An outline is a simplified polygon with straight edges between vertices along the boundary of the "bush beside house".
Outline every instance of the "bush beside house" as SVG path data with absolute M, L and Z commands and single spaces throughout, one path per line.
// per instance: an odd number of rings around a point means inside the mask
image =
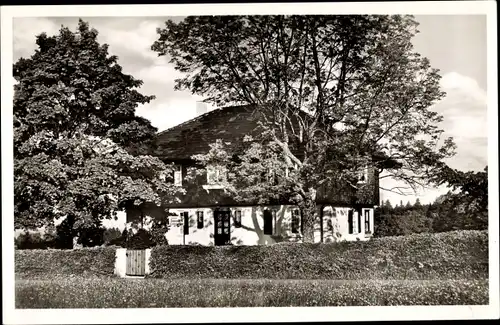
M 36 277 L 52 277 L 60 275 L 68 276 L 71 275 L 97 276 L 111 276 L 114 274 L 116 249 L 112 247 L 100 248 L 89 248 L 70 250 L 15 250 L 15 272 L 16 276 L 25 278 Z
M 457 231 L 437 234 L 416 234 L 403 237 L 394 237 L 376 238 L 368 242 L 346 242 L 326 244 L 304 244 L 284 243 L 268 246 L 236 246 L 230 247 L 182 246 L 160 246 L 152 248 L 150 264 L 151 277 L 160 278 L 256 278 L 279 279 L 339 279 L 343 280 L 376 279 L 475 279 L 488 277 L 488 235 L 486 231 Z
M 152 248 L 149 264 L 151 270 L 150 277 L 175 279 L 217 278 L 318 279 L 342 280 L 389 279 L 413 279 L 417 280 L 452 279 L 488 279 L 488 233 L 484 231 L 455 231 L 446 233 L 432 234 L 418 234 L 401 237 L 376 238 L 367 242 L 346 242 L 322 244 L 307 244 L 283 243 L 267 246 L 156 246 Z M 21 277 L 65 275 L 105 275 L 110 276 L 114 275 L 116 247 L 102 247 L 71 250 L 15 250 L 15 273 Z M 140 240 L 137 246 L 133 241 L 129 244 L 131 249 L 139 249 L 145 242 Z

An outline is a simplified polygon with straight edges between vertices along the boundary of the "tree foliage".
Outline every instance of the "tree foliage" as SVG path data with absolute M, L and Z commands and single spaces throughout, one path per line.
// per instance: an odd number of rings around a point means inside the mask
M 36 37 L 37 50 L 30 58 L 21 58 L 13 65 L 13 73 L 16 80 L 14 99 L 14 128 L 15 228 L 36 228 L 52 224 L 56 218 L 66 218 L 70 238 L 87 228 L 99 225 L 101 220 L 113 218 L 118 210 L 122 209 L 128 204 L 140 205 L 146 202 L 161 204 L 163 200 L 172 199 L 177 190 L 161 179 L 169 169 L 158 158 L 147 155 L 152 146 L 156 130 L 149 121 L 134 114 L 137 106 L 148 102 L 155 97 L 143 95 L 136 90 L 143 82 L 122 72 L 122 68 L 117 62 L 117 57 L 108 53 L 108 46 L 97 43 L 98 32 L 80 19 L 76 32 L 72 32 L 66 26 L 61 28 L 58 35 L 48 37 L 44 32 Z
M 483 171 L 477 172 L 470 171 L 466 172 L 447 168 L 438 176 L 438 184 L 446 184 L 453 189 L 436 200 L 440 202 L 438 210 L 434 213 L 440 217 L 437 218 L 434 226 L 436 231 L 446 231 L 456 229 L 488 229 L 488 167 L 486 166 Z
M 410 16 L 320 16 L 302 16 L 211 16 L 189 17 L 180 22 L 167 21 L 164 29 L 158 29 L 159 38 L 151 47 L 161 55 L 167 55 L 174 67 L 185 75 L 176 81 L 176 89 L 188 89 L 218 105 L 241 103 L 252 105 L 262 121 L 262 139 L 255 139 L 260 147 L 250 144 L 248 151 L 277 154 L 274 173 L 278 173 L 284 165 L 290 170 L 295 170 L 290 179 L 298 193 L 299 204 L 305 218 L 305 240 L 312 240 L 313 203 L 319 186 L 323 184 L 341 184 L 358 190 L 363 186 L 352 180 L 367 165 L 386 172 L 383 177 L 391 177 L 404 182 L 410 189 L 425 185 L 427 179 L 441 168 L 443 159 L 453 155 L 454 145 L 452 139 L 440 140 L 442 130 L 437 126 L 443 117 L 428 108 L 445 94 L 440 91 L 438 71 L 430 66 L 430 61 L 412 50 L 411 38 L 417 33 L 417 22 Z M 267 163 L 260 159 L 242 169 L 254 168 L 256 172 L 247 174 L 257 175 Z M 262 186 L 256 192 L 257 197 L 277 194 Z M 376 161 L 370 158 L 380 154 L 386 159 Z M 396 159 L 398 164 L 386 164 Z

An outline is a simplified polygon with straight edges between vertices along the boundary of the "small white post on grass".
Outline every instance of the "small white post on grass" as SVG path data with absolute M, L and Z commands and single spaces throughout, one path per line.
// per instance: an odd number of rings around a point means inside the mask
M 127 260 L 126 253 L 127 252 L 126 248 L 117 248 L 116 251 L 115 265 L 115 269 L 114 274 L 118 276 L 119 277 L 126 277 L 126 258 Z
M 145 252 L 145 275 L 148 275 L 150 272 L 150 263 L 151 249 L 146 249 Z

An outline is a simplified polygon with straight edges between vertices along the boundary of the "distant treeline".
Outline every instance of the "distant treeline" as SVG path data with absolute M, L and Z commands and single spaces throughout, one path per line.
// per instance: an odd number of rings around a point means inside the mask
M 457 230 L 488 230 L 488 192 L 487 167 L 481 172 L 471 172 L 455 174 L 453 179 L 449 178 L 454 190 L 437 198 L 432 204 L 422 205 L 418 199 L 414 204 L 400 202 L 394 208 L 388 200 L 375 210 L 375 230 L 374 235 L 379 237 L 405 235 L 413 233 L 436 232 L 443 232 Z

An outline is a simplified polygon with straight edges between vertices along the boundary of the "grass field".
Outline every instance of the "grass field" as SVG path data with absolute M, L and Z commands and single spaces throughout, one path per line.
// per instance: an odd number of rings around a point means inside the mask
M 310 280 L 222 279 L 175 280 L 159 279 L 125 279 L 98 277 L 93 278 L 77 277 L 65 277 L 53 279 L 16 279 L 16 308 L 149 308 L 176 307 L 276 307 L 299 306 L 349 306 L 428 305 L 481 305 L 488 304 L 488 280 L 369 280 L 365 281 L 355 280 Z

